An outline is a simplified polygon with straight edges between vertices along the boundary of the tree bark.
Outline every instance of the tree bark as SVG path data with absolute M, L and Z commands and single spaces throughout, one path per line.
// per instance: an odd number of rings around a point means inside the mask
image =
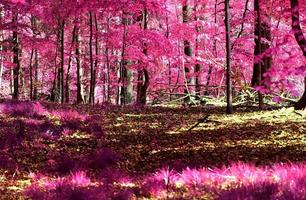
M 61 104 L 65 102 L 64 89 L 64 65 L 65 61 L 64 54 L 64 42 L 65 26 L 65 20 L 62 20 L 60 27 L 61 27 L 61 40 L 60 38 L 61 44 L 61 61 L 59 71 L 59 90 Z
M 13 17 L 14 28 L 13 32 L 13 36 L 12 41 L 13 39 L 13 55 L 14 53 L 13 60 L 14 65 L 13 74 L 13 89 L 14 87 L 13 95 L 13 99 L 18 100 L 19 98 L 19 83 L 20 67 L 20 63 L 19 56 L 20 52 L 19 45 L 19 39 L 17 29 L 17 24 L 16 26 L 17 20 L 17 15 L 16 13 Z
M 38 69 L 39 65 L 38 50 L 35 48 L 33 48 L 31 54 L 30 77 L 31 80 L 29 81 L 31 82 L 30 86 L 31 90 L 30 94 L 31 100 L 37 100 L 38 98 Z M 35 16 L 32 16 L 31 19 L 31 23 L 33 34 L 33 38 L 35 39 L 38 34 L 37 27 L 37 21 Z M 32 60 L 34 56 L 34 81 L 33 78 L 33 62 Z
M 200 83 L 201 85 L 200 75 L 201 65 L 198 63 L 196 63 L 195 68 L 195 89 L 196 99 L 199 100 L 200 100 L 200 94 L 201 96 L 200 92 L 201 90 Z M 199 40 L 200 39 L 196 38 L 196 47 L 195 54 L 196 58 L 198 56 Z M 197 5 L 194 6 L 195 18 L 196 23 L 199 19 L 199 17 L 197 15 L 197 9 L 199 5 L 195 4 Z M 197 24 L 196 30 L 197 34 L 199 33 L 201 28 L 197 27 L 199 26 Z
M 255 24 L 255 45 L 254 56 L 256 57 L 261 55 L 262 53 L 262 49 L 264 46 L 264 44 L 262 44 L 262 33 L 263 33 L 262 29 L 263 29 L 260 5 L 260 0 L 255 0 L 254 3 L 254 9 L 256 13 Z M 255 86 L 261 86 L 262 82 L 262 80 L 264 61 L 258 61 L 254 63 L 254 68 L 253 72 L 252 85 Z M 259 90 L 258 92 L 258 97 L 259 109 L 262 110 L 264 106 L 263 97 L 262 93 Z
M 292 23 L 292 27 L 296 40 L 302 51 L 305 58 L 306 58 L 306 39 L 303 33 L 300 22 L 299 5 L 299 1 L 297 0 L 290 0 L 291 7 Z M 299 101 L 295 104 L 295 109 L 304 109 L 306 106 L 306 77 L 304 77 L 304 92 L 302 96 Z
M 31 52 L 30 61 L 29 68 L 30 74 L 29 72 L 30 78 L 30 100 L 33 101 L 33 60 L 34 54 L 34 50 L 32 47 Z
M 217 59 L 218 56 L 217 47 L 217 38 L 216 40 L 217 34 L 217 18 L 218 4 L 218 0 L 215 0 L 214 9 L 214 22 L 215 26 L 214 33 L 215 34 L 214 36 L 213 49 L 214 55 Z M 213 67 L 210 63 L 208 70 L 207 78 L 206 82 L 206 86 L 205 90 L 204 95 L 208 95 L 210 94 L 209 89 L 210 82 L 211 78 L 212 70 Z M 218 95 L 219 94 L 215 95 L 218 96 Z
M 89 13 L 89 21 L 90 31 L 89 46 L 90 64 L 90 85 L 89 98 L 89 102 L 90 104 L 94 104 L 94 100 L 95 86 L 95 67 L 93 57 L 93 23 L 93 15 L 91 11 Z
M 105 87 L 105 91 L 106 89 L 105 94 L 106 102 L 109 103 L 111 102 L 110 91 L 110 67 L 109 52 L 109 48 L 107 44 L 105 49 L 106 61 L 106 69 L 104 83 Z M 110 18 L 107 18 L 107 33 L 111 32 L 110 31 Z
M 98 32 L 99 26 L 96 14 L 94 15 L 95 25 L 95 53 L 94 70 L 93 75 L 94 73 L 93 88 L 93 104 L 95 101 L 95 91 L 97 79 L 98 62 L 99 50 L 99 43 Z
M 4 65 L 3 64 L 4 58 L 2 53 L 3 49 L 2 43 L 4 39 L 4 35 L 3 30 L 0 30 L 0 91 L 2 87 L 2 83 L 3 69 Z M 3 12 L 2 8 L 0 8 L 0 24 L 2 24 Z
M 76 40 L 75 38 L 76 44 L 76 54 L 77 72 L 77 104 L 84 103 L 83 87 L 82 80 L 82 71 L 81 54 L 80 40 L 79 31 L 79 27 L 77 27 L 76 30 L 76 36 L 75 34 Z
M 272 39 L 271 34 L 271 19 L 265 11 L 264 12 L 263 4 L 268 2 L 268 0 L 267 1 L 255 0 L 254 3 L 254 10 L 256 14 L 255 27 L 255 51 L 254 55 L 259 56 L 263 53 L 270 48 L 270 44 L 261 39 L 265 39 L 267 41 L 271 42 Z M 261 69 L 259 69 L 259 63 L 254 63 L 252 81 L 252 86 L 256 86 L 260 85 L 259 80 L 259 79 L 263 80 L 264 76 L 263 75 L 271 68 L 272 64 L 272 58 L 270 55 L 266 55 L 262 58 L 261 63 Z M 260 48 L 260 53 L 259 51 Z
M 146 104 L 147 94 L 147 90 L 149 86 L 149 74 L 148 70 L 144 67 L 143 69 L 139 70 L 138 69 L 138 74 L 137 93 L 137 98 L 136 100 L 137 104 L 144 105 Z M 147 27 L 148 13 L 145 9 L 142 15 L 142 26 L 143 30 L 147 30 Z M 144 44 L 144 48 L 143 51 L 144 55 L 148 55 L 146 44 Z
M 129 19 L 123 16 L 122 18 L 122 22 L 124 27 L 122 43 L 121 58 L 121 60 L 119 68 L 119 78 L 118 82 L 119 84 L 118 89 L 117 104 L 120 105 L 124 105 L 132 102 L 132 91 L 133 93 L 132 86 L 132 74 L 128 68 L 127 67 L 128 62 L 125 58 L 127 30 L 127 26 L 133 22 Z M 122 14 L 125 15 L 125 14 L 126 13 Z
M 34 78 L 33 93 L 33 100 L 38 100 L 38 82 L 39 82 L 38 78 L 39 70 L 38 71 L 39 65 L 39 58 L 38 51 L 36 48 L 34 51 Z
M 232 96 L 232 90 L 231 71 L 231 53 L 230 28 L 230 11 L 229 0 L 225 0 L 225 18 L 226 36 L 226 83 L 227 109 L 227 114 L 231 114 L 233 113 Z
M 189 76 L 191 71 L 188 66 L 184 66 L 184 73 L 186 77 L 186 86 L 184 90 L 184 95 L 185 93 L 186 98 L 184 99 L 185 103 L 189 101 L 191 101 L 190 93 L 189 90 L 189 86 L 188 86 L 192 81 L 192 80 Z M 189 22 L 190 14 L 190 9 L 186 2 L 185 3 L 187 4 L 183 5 L 183 23 L 187 23 Z M 184 54 L 189 57 L 193 56 L 192 55 L 192 52 L 191 43 L 187 40 L 185 40 L 184 43 Z
M 65 91 L 65 102 L 68 103 L 70 102 L 70 73 L 72 62 L 72 48 L 70 48 L 68 63 L 68 68 L 66 74 Z M 76 34 L 76 26 L 75 24 L 73 30 L 72 35 L 72 39 L 71 46 L 74 46 L 75 42 Z

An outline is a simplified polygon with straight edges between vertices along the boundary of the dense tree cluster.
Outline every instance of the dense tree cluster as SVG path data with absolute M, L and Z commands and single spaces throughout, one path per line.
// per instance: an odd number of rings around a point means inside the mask
M 306 96 L 303 81 L 306 76 L 306 43 L 302 27 L 306 25 L 306 4 L 304 0 L 253 0 L 232 1 L 208 0 L 62 0 L 0 0 L 0 80 L 1 96 L 6 97 L 10 95 L 15 99 L 28 99 L 32 100 L 45 99 L 58 102 L 97 103 L 105 102 L 120 104 L 153 102 L 157 97 L 172 100 L 182 96 L 187 101 L 196 101 L 204 95 L 219 96 L 227 95 L 229 105 L 233 95 L 251 85 L 258 90 L 259 103 L 262 107 L 264 93 L 281 94 L 302 97 L 296 107 L 304 108 Z

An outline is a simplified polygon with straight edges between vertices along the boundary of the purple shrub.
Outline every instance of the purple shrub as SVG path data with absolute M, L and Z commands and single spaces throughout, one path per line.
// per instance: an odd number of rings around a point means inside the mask
M 115 191 L 110 191 L 106 189 L 103 183 L 99 186 L 95 185 L 91 186 L 91 180 L 87 177 L 85 172 L 80 171 L 72 174 L 68 176 L 56 178 L 52 178 L 40 175 L 36 176 L 37 175 L 31 175 L 33 184 L 25 189 L 24 194 L 31 199 L 36 200 L 96 200 L 109 199 L 114 192 Z
M 145 180 L 142 186 L 142 189 L 146 192 L 144 193 L 148 193 L 151 195 L 156 196 L 159 198 L 167 198 L 169 193 L 171 192 L 175 185 L 175 182 L 179 180 L 179 175 L 173 170 L 168 169 L 170 168 L 164 168 L 155 173 L 154 175 Z
M 238 199 L 249 200 L 255 200 L 259 199 L 270 200 L 295 200 L 306 199 L 306 180 L 305 176 L 306 172 L 306 164 L 279 165 L 275 165 L 271 167 L 258 167 L 241 163 L 234 164 L 228 167 L 209 169 L 204 168 L 200 169 L 192 169 L 188 168 L 179 173 L 168 168 L 162 169 L 155 173 L 142 178 L 138 177 L 131 178 L 123 173 L 115 169 L 110 167 L 115 164 L 113 152 L 108 149 L 101 149 L 91 156 L 92 161 L 91 163 L 95 168 L 100 170 L 101 175 L 98 182 L 91 182 L 85 172 L 81 171 L 75 172 L 66 177 L 48 181 L 42 176 L 37 178 L 33 177 L 33 185 L 39 181 L 41 188 L 37 191 L 47 191 L 43 199 L 83 199 L 85 194 L 86 199 L 94 200 L 99 199 L 107 199 L 122 200 L 131 199 L 139 197 L 157 199 L 195 199 L 205 197 L 222 200 L 234 200 Z
M 91 181 L 89 177 L 88 177 L 84 171 L 78 171 L 76 172 L 71 174 L 70 180 L 71 184 L 77 187 L 86 187 L 90 185 Z
M 66 127 L 74 130 L 79 129 L 80 129 L 83 123 L 86 118 L 86 116 L 79 113 L 79 112 L 72 110 L 58 110 L 51 112 L 52 113 L 50 114 L 58 118 L 63 124 Z
M 10 101 L 12 102 L 7 102 L 0 104 L 0 112 L 5 114 L 8 115 L 16 117 L 40 117 L 44 116 L 48 114 L 47 110 L 38 102 L 16 102 Z

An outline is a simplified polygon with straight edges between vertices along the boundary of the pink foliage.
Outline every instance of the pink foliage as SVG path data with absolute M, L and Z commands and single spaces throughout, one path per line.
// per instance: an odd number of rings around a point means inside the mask
M 16 116 L 31 117 L 35 117 L 44 116 L 48 114 L 48 111 L 38 102 L 5 102 L 0 104 L 0 113 L 2 113 L 8 115 Z

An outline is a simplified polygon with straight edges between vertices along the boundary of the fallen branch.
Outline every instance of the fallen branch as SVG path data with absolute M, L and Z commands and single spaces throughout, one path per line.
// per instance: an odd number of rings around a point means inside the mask
M 198 120 L 197 123 L 193 125 L 193 126 L 188 129 L 188 132 L 192 130 L 202 123 L 214 122 L 215 123 L 221 123 L 218 121 L 211 120 L 207 119 L 211 116 L 208 115 Z

